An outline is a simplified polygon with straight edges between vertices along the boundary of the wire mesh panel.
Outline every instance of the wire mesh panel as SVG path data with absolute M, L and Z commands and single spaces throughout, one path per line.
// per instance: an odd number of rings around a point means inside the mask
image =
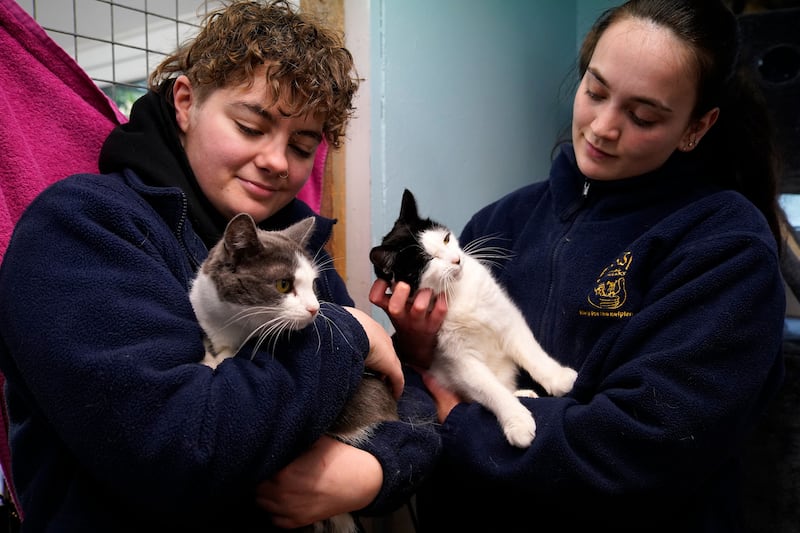
M 147 77 L 152 69 L 168 54 L 197 31 L 198 25 L 207 13 L 220 5 L 218 0 L 17 0 L 18 4 L 29 13 L 64 50 L 73 57 L 106 94 L 112 98 L 124 113 L 128 113 L 133 102 L 145 92 Z

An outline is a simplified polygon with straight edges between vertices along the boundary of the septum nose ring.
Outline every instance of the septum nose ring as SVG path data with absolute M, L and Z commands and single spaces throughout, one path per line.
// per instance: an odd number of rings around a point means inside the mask
M 285 173 L 279 174 L 278 177 L 283 180 L 289 179 L 288 178 L 290 173 L 286 172 Z

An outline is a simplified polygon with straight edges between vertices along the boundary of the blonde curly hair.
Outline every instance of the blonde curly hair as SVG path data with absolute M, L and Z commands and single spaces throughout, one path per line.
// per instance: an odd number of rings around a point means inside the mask
M 182 73 L 189 78 L 201 101 L 215 89 L 242 84 L 251 84 L 257 68 L 266 64 L 267 87 L 271 88 L 273 105 L 284 95 L 289 109 L 281 109 L 290 116 L 317 115 L 324 116 L 323 131 L 327 141 L 335 148 L 339 147 L 347 124 L 354 111 L 353 99 L 359 84 L 351 54 L 344 46 L 343 37 L 309 14 L 297 11 L 285 0 L 258 1 L 236 0 L 206 15 L 198 35 L 162 61 L 149 77 L 149 88 L 159 93 L 171 89 L 173 79 Z

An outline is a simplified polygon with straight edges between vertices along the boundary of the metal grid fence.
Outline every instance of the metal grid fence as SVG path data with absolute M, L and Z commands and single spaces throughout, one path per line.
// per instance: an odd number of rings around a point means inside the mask
M 220 4 L 218 0 L 16 0 L 45 30 L 51 38 L 61 46 L 117 104 L 126 115 L 133 102 L 145 92 L 147 76 L 164 57 L 197 31 L 198 25 L 204 16 Z

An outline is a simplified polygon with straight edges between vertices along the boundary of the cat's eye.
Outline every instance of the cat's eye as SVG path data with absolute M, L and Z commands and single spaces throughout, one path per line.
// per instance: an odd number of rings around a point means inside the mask
M 288 279 L 281 279 L 276 281 L 275 286 L 278 292 L 284 294 L 288 293 L 292 290 L 293 286 L 292 285 L 292 281 Z
M 445 236 L 443 240 L 444 244 L 449 244 L 450 239 L 451 235 L 451 234 L 449 231 Z

